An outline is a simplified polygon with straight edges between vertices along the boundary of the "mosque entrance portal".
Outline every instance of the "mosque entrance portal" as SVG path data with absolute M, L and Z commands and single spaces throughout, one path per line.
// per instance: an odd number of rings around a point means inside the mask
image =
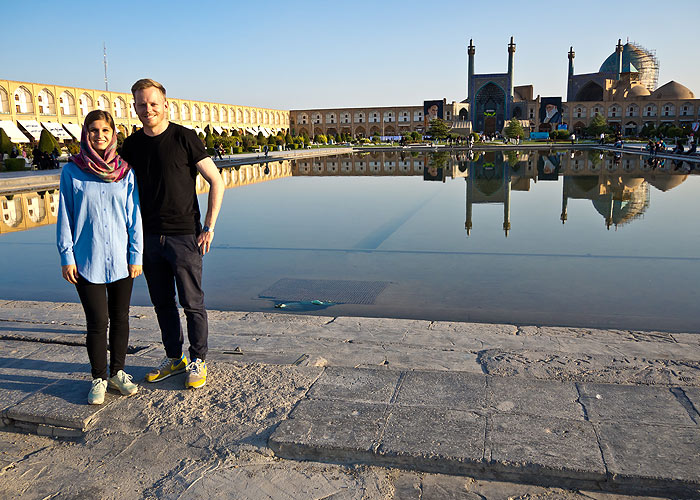
M 490 135 L 496 133 L 496 117 L 494 112 L 487 114 L 485 112 L 484 121 L 484 133 Z

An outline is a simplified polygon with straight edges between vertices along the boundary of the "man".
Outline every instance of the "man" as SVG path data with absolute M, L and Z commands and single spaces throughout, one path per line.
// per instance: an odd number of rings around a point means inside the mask
M 157 382 L 177 373 L 187 372 L 185 386 L 190 389 L 205 386 L 207 374 L 205 359 L 207 351 L 208 325 L 201 282 L 202 276 L 202 257 L 209 251 L 214 235 L 214 228 L 223 198 L 224 185 L 218 170 L 194 131 L 168 121 L 168 104 L 164 87 L 152 79 L 141 79 L 132 86 L 135 108 L 143 128 L 125 139 L 121 153 L 123 157 L 134 169 L 139 189 L 144 232 L 144 261 L 143 270 L 161 331 L 166 356 L 158 367 L 147 374 L 146 381 Z M 207 209 L 202 228 L 196 190 L 197 171 L 210 185 Z M 175 290 L 186 315 L 190 358 L 189 364 L 182 350 L 184 341 L 175 296 Z
M 561 120 L 561 114 L 558 109 L 557 105 L 548 102 L 545 106 L 545 115 L 542 123 L 560 124 Z

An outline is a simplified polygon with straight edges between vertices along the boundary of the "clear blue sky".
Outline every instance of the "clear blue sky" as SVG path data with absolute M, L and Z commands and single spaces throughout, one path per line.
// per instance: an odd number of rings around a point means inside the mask
M 0 79 L 51 83 L 88 88 L 104 88 L 102 44 L 107 43 L 109 90 L 128 92 L 134 80 L 149 76 L 162 82 L 172 97 L 286 109 L 351 106 L 416 105 L 427 99 L 463 100 L 466 96 L 467 57 L 465 48 L 472 37 L 476 46 L 476 73 L 507 71 L 507 42 L 514 35 L 517 48 L 515 63 L 515 85 L 534 84 L 536 95 L 565 97 L 569 45 L 575 47 L 575 73 L 595 72 L 614 48 L 618 38 L 633 40 L 656 52 L 661 62 L 659 86 L 673 79 L 685 85 L 700 98 L 700 74 L 696 36 L 700 14 L 699 0 L 551 2 L 529 1 L 470 1 L 356 0 L 347 2 L 293 1 L 119 1 L 103 3 L 78 0 L 62 4 L 43 0 L 28 3 L 17 0 L 2 0 L 5 23 L 0 31 Z

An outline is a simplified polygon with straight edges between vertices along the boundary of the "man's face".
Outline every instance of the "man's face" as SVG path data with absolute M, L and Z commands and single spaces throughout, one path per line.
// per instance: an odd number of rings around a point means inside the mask
M 166 119 L 167 115 L 168 105 L 163 95 L 160 90 L 154 87 L 150 87 L 135 91 L 135 107 L 137 115 L 144 126 L 152 129 L 157 127 Z
M 551 114 L 556 110 L 556 106 L 551 104 L 547 104 L 546 107 L 547 114 Z

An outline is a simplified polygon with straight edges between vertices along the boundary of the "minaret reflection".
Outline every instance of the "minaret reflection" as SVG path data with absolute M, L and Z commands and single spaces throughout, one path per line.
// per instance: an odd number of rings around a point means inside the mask
M 466 212 L 465 229 L 468 237 L 470 235 L 473 224 L 473 204 L 488 204 L 503 203 L 503 228 L 506 238 L 511 230 L 510 211 L 511 192 L 515 182 L 517 190 L 529 190 L 529 179 L 516 176 L 513 180 L 513 169 L 519 170 L 521 161 L 518 154 L 514 152 L 507 158 L 502 151 L 489 151 L 482 154 L 478 153 L 469 161 L 465 178 L 466 184 Z

